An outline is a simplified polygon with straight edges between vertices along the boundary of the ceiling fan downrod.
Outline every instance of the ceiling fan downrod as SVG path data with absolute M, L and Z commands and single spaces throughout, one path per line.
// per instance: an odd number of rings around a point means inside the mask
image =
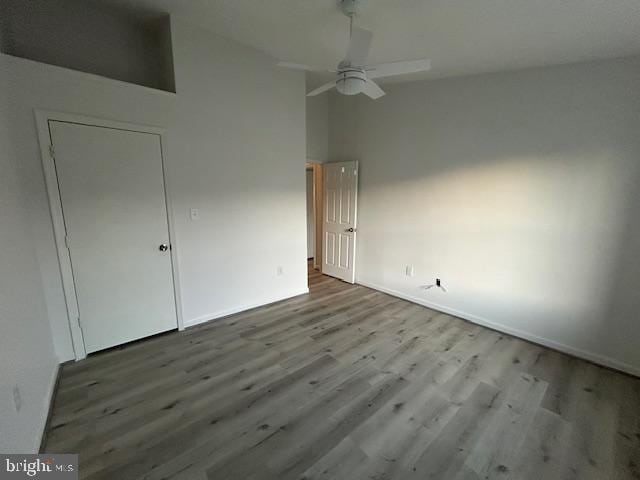
M 351 38 L 353 31 L 353 27 L 354 19 L 359 9 L 359 0 L 340 0 L 340 6 L 342 11 L 344 15 L 348 17 L 350 22 L 349 33 Z

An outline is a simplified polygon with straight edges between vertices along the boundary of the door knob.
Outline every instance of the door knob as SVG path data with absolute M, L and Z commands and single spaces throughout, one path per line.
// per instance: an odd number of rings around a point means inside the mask
M 159 246 L 159 250 L 162 252 L 164 252 L 168 250 L 169 248 L 170 247 L 166 244 L 162 244 Z
M 346 229 L 345 232 L 347 232 L 351 233 L 355 232 L 355 229 L 351 227 L 351 228 Z

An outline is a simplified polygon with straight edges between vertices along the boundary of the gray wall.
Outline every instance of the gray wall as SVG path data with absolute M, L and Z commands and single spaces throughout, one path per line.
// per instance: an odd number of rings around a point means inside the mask
M 0 452 L 29 452 L 37 450 L 46 418 L 47 408 L 57 369 L 57 360 L 54 354 L 41 279 L 37 261 L 27 198 L 23 191 L 16 167 L 18 160 L 11 146 L 8 103 L 9 89 L 5 66 L 0 59 L 0 324 Z M 14 388 L 18 389 L 21 405 L 18 412 L 14 402 Z
M 323 94 L 313 97 L 306 97 L 306 145 L 307 159 L 317 163 L 322 163 L 328 161 L 328 94 Z
M 0 9 L 0 49 L 4 53 L 160 89 L 175 91 L 170 43 L 166 41 L 169 34 L 168 17 L 134 17 L 121 10 L 105 4 L 90 0 L 3 0 Z
M 307 289 L 305 187 L 303 174 L 305 162 L 305 125 L 304 74 L 277 67 L 272 57 L 176 20 L 173 24 L 173 31 L 177 95 L 170 116 L 168 147 L 170 182 L 176 209 L 176 226 L 180 244 L 179 252 L 185 317 L 189 323 L 196 323 L 303 292 Z M 201 219 L 196 223 L 188 219 L 188 209 L 199 207 Z M 283 266 L 283 276 L 276 277 L 277 266 Z
M 332 95 L 330 103 L 330 159 L 360 161 L 359 227 L 356 280 L 514 334 L 640 374 L 640 299 L 640 141 L 640 58 L 618 60 L 386 86 L 387 95 L 378 101 Z M 449 291 L 419 289 L 420 285 L 433 283 L 438 276 Z M 415 277 L 405 276 L 405 265 L 414 265 Z

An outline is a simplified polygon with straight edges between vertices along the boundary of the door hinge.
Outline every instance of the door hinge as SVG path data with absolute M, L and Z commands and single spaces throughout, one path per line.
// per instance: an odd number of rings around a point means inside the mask
M 68 236 L 66 234 L 64 238 L 65 245 L 68 250 L 70 250 L 70 241 Z
M 82 335 L 82 336 L 84 340 L 84 333 L 80 320 L 79 315 L 77 318 L 77 323 Z
M 53 144 L 51 144 L 50 143 L 49 148 L 50 157 L 55 160 L 55 149 Z

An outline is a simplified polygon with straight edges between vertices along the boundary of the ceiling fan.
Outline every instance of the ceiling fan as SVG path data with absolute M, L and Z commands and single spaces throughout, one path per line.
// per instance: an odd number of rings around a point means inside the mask
M 336 79 L 317 88 L 306 95 L 314 96 L 336 87 L 338 92 L 345 95 L 354 95 L 362 93 L 373 99 L 381 98 L 385 93 L 372 79 L 404 74 L 426 71 L 430 70 L 430 60 L 403 61 L 373 65 L 367 65 L 366 62 L 370 49 L 373 33 L 362 28 L 354 27 L 353 22 L 360 4 L 362 0 L 340 0 L 340 6 L 343 12 L 350 20 L 350 40 L 346 57 L 338 65 L 336 70 L 330 70 L 320 69 L 301 64 L 286 62 L 279 62 L 278 66 L 297 70 L 329 72 L 336 73 Z

